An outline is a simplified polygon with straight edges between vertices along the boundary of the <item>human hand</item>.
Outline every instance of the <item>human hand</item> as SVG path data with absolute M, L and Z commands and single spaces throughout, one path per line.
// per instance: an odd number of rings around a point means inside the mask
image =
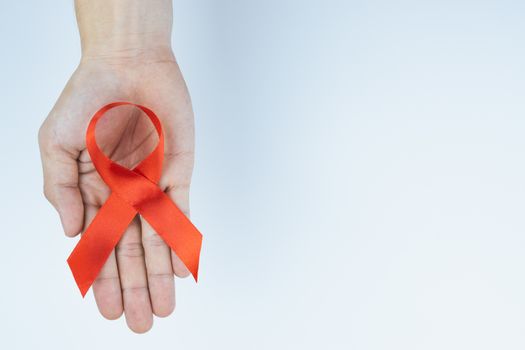
M 59 213 L 66 236 L 73 237 L 85 230 L 111 192 L 95 170 L 86 149 L 85 134 L 90 118 L 101 106 L 114 101 L 129 101 L 146 106 L 155 112 L 163 124 L 165 136 L 165 155 L 163 172 L 159 185 L 185 214 L 189 216 L 189 188 L 193 164 L 194 144 L 194 129 L 191 102 L 179 68 L 170 50 L 137 51 L 117 59 L 104 56 L 83 58 L 40 130 L 39 138 L 44 174 L 44 193 Z M 145 220 L 137 216 L 124 234 L 115 250 L 110 256 L 93 285 L 93 291 L 100 313 L 108 319 L 117 319 L 124 310 L 128 326 L 135 332 L 145 332 L 151 328 L 153 320 L 152 314 L 162 317 L 170 315 L 175 306 L 174 274 L 181 277 L 189 276 L 189 271 Z M 157 136 L 152 125 L 138 108 L 123 106 L 110 110 L 97 126 L 97 142 L 105 153 L 115 161 L 129 168 L 138 164 L 157 144 Z

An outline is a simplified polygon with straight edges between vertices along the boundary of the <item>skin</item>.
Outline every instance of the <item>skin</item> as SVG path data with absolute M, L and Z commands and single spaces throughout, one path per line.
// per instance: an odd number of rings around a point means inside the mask
M 76 9 L 82 44 L 82 60 L 40 129 L 39 138 L 44 177 L 44 195 L 58 211 L 66 236 L 73 237 L 84 231 L 109 195 L 109 190 L 93 167 L 85 143 L 85 133 L 90 117 L 104 104 L 115 101 L 130 101 L 153 109 L 163 124 L 165 136 L 165 153 L 163 173 L 159 185 L 185 214 L 189 217 L 189 190 L 194 158 L 194 127 L 192 106 L 187 89 L 171 48 L 171 2 L 163 0 L 142 1 L 104 0 L 77 0 Z M 152 327 L 154 315 L 161 317 L 169 316 L 175 308 L 175 291 L 174 276 L 187 277 L 189 272 L 184 265 L 147 223 L 137 216 L 125 233 L 99 275 L 92 288 L 100 312 L 106 319 L 118 319 L 124 312 L 129 329 L 141 334 Z M 139 163 L 155 146 L 158 140 L 150 122 L 137 108 L 124 106 L 109 111 L 96 128 L 97 142 L 105 153 L 115 161 L 130 168 Z

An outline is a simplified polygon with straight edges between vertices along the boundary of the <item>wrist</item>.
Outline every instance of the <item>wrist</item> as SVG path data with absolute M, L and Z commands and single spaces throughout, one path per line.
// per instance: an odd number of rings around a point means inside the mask
M 163 61 L 175 61 L 171 47 L 172 9 L 171 0 L 75 0 L 78 25 L 81 39 L 82 55 L 82 62 L 89 62 L 93 61 L 114 64 L 121 64 L 156 62 Z
M 132 44 L 124 46 L 115 45 L 91 46 L 82 50 L 81 64 L 90 64 L 92 63 L 104 65 L 121 66 L 132 66 L 138 64 L 146 64 L 170 62 L 175 62 L 175 58 L 171 46 L 165 45 L 138 45 Z

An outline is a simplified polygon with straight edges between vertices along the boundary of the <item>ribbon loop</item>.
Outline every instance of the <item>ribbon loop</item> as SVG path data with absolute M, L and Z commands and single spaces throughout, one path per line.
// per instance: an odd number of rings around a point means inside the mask
M 197 282 L 202 235 L 191 222 L 158 186 L 161 175 L 164 152 L 164 138 L 161 122 L 153 111 L 143 106 L 127 102 L 113 102 L 98 110 L 91 120 L 86 133 L 86 145 L 95 168 L 112 192 L 82 236 L 80 240 L 68 259 L 68 263 L 83 297 L 86 294 L 109 256 L 134 217 L 139 214 L 146 220 L 183 262 Z M 97 122 L 109 109 L 125 105 L 130 105 L 141 109 L 149 118 L 155 127 L 160 140 L 153 151 L 133 169 L 128 169 L 114 162 L 102 152 L 96 142 L 95 131 Z

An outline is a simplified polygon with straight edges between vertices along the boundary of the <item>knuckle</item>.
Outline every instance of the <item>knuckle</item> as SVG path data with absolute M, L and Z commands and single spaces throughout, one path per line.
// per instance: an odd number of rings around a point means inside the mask
M 170 160 L 168 161 L 175 160 L 180 161 L 181 159 L 187 161 L 193 161 L 195 154 L 193 150 L 180 150 L 182 151 L 170 152 L 165 152 L 164 156 L 166 160 Z
M 174 278 L 172 272 L 158 273 L 151 272 L 149 269 L 147 272 L 149 278 L 152 279 L 171 280 Z
M 47 121 L 40 126 L 38 133 L 38 142 L 41 154 L 47 157 L 52 157 L 55 155 L 56 151 L 62 149 L 62 144 L 60 140 L 63 139 L 57 135 L 57 130 L 52 127 L 47 125 Z
M 168 186 L 167 192 L 184 192 L 189 191 L 189 190 L 191 183 L 190 179 L 185 179 L 185 181 L 180 181 Z
M 50 185 L 46 183 L 43 187 L 43 193 L 45 198 L 50 202 L 52 202 L 53 198 L 51 186 Z
M 166 244 L 162 238 L 159 235 L 155 233 L 147 237 L 144 237 L 143 240 L 144 245 L 150 247 L 156 247 L 163 246 Z
M 144 256 L 144 252 L 143 245 L 139 242 L 127 242 L 125 243 L 120 243 L 117 247 L 117 254 L 124 257 L 132 257 L 130 258 L 138 257 L 142 257 Z
M 117 275 L 107 275 L 99 274 L 96 279 L 95 281 L 101 282 L 102 281 L 110 281 L 119 280 L 119 276 Z
M 127 294 L 132 293 L 142 293 L 146 291 L 146 292 L 148 291 L 148 287 L 146 286 L 140 286 L 126 285 L 122 285 L 121 288 L 123 292 Z
M 42 145 L 42 144 L 46 137 L 46 126 L 45 122 L 39 127 L 38 134 L 38 140 L 41 147 Z
M 38 133 L 38 139 L 39 147 L 43 150 L 49 148 L 54 139 L 53 137 L 50 137 L 49 133 L 49 129 L 45 121 L 40 127 Z

